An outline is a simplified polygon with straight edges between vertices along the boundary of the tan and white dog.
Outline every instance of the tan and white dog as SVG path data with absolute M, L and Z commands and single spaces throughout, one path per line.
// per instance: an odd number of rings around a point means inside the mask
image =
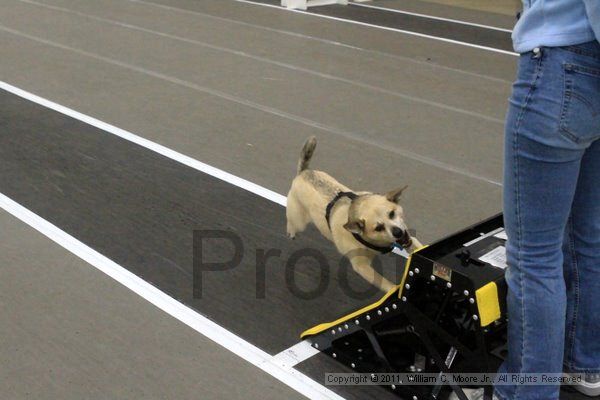
M 394 190 L 382 195 L 369 192 L 353 192 L 325 172 L 309 169 L 309 163 L 316 147 L 316 139 L 313 135 L 305 143 L 298 163 L 297 174 L 293 181 L 287 197 L 287 233 L 292 240 L 298 232 L 302 232 L 310 222 L 314 223 L 322 234 L 334 243 L 339 252 L 348 258 L 356 272 L 369 282 L 387 293 L 394 285 L 372 268 L 372 260 L 379 254 L 391 251 L 394 244 L 398 244 L 410 253 L 423 246 L 420 242 L 409 234 L 404 219 L 404 213 L 399 201 L 402 192 L 406 187 Z

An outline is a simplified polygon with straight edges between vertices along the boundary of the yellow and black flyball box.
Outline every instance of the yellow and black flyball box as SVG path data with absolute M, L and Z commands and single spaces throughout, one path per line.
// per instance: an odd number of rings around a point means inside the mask
M 417 251 L 407 261 L 402 281 L 377 302 L 330 322 L 318 325 L 302 333 L 302 338 L 309 341 L 311 345 L 340 362 L 349 370 L 367 373 L 432 373 L 449 375 L 453 373 L 494 373 L 506 354 L 506 285 L 504 278 L 506 263 L 505 243 L 506 237 L 503 227 L 503 218 L 500 214 L 436 242 Z M 453 389 L 460 398 L 466 399 L 459 384 L 412 385 L 408 384 L 385 384 L 386 388 L 406 399 L 446 399 Z M 487 386 L 485 397 L 491 399 L 491 386 Z

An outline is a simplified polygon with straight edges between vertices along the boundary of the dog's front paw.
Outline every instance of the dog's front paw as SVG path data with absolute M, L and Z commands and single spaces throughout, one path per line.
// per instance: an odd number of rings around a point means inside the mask
M 295 234 L 289 233 L 287 233 L 287 235 L 288 239 L 293 240 L 295 240 Z
M 411 245 L 409 249 L 406 250 L 411 254 L 418 250 L 424 247 L 422 243 L 416 238 L 415 237 L 411 237 Z

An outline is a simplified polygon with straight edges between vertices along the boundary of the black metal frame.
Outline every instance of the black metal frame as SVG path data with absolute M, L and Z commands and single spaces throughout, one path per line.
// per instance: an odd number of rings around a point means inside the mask
M 501 222 L 501 216 L 497 216 L 430 246 L 431 248 L 413 255 L 401 287 L 376 307 L 367 307 L 364 312 L 352 318 L 347 318 L 323 331 L 305 338 L 316 348 L 357 372 L 370 373 L 405 373 L 407 360 L 424 355 L 426 360 L 425 371 L 443 374 L 458 372 L 465 366 L 470 371 L 494 373 L 501 359 L 501 348 L 505 342 L 506 328 L 505 305 L 501 304 L 502 313 L 499 319 L 487 326 L 481 326 L 475 291 L 487 282 L 495 282 L 499 288 L 499 297 L 503 298 L 504 288 L 503 274 L 496 268 L 473 261 L 475 266 L 462 268 L 459 264 L 450 266 L 452 279 L 435 276 L 434 266 L 447 248 L 456 248 L 457 243 L 464 243 L 479 235 L 480 228 L 491 230 Z M 447 387 L 428 387 L 402 384 L 384 386 L 401 397 L 416 400 L 428 398 L 441 399 L 453 390 L 461 400 L 468 400 L 459 384 L 452 384 Z M 491 400 L 493 387 L 489 385 L 484 388 L 484 399 Z M 457 263 L 468 264 L 469 260 L 457 254 Z M 451 362 L 458 356 L 460 366 Z M 445 352 L 452 353 L 452 357 L 443 356 Z

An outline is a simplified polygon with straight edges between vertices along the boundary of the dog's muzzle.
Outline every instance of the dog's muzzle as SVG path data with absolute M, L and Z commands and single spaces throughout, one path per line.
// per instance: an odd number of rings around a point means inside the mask
M 397 240 L 397 242 L 400 246 L 405 247 L 409 247 L 412 245 L 412 241 L 408 231 L 400 229 L 400 228 L 395 227 L 391 230 L 393 235 Z

